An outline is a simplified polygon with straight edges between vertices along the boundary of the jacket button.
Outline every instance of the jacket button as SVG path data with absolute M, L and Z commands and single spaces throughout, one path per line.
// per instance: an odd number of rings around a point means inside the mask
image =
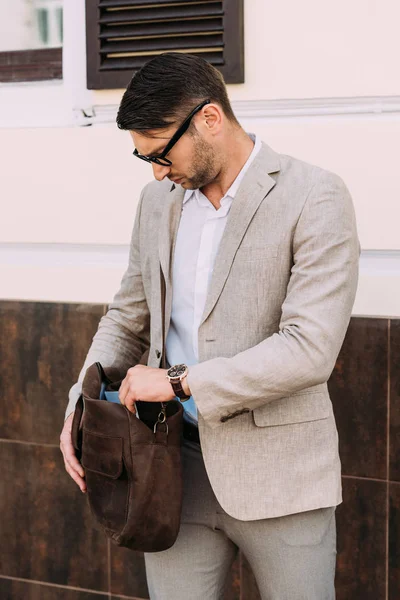
M 160 350 L 156 349 L 155 351 L 157 359 L 158 358 L 160 358 L 161 354 Z

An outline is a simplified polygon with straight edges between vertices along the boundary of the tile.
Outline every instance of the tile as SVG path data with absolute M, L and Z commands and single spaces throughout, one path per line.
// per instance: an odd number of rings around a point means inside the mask
M 382 479 L 387 479 L 387 459 L 386 455 L 387 439 L 387 386 L 388 370 L 387 359 L 388 337 L 388 319 L 352 317 L 349 327 L 334 370 L 328 382 L 329 391 L 332 401 L 339 434 L 339 446 L 343 474 Z
M 108 600 L 107 594 L 98 594 L 86 591 L 80 591 L 42 584 L 5 579 L 0 577 L 0 584 L 1 600 Z
M 336 600 L 384 600 L 386 591 L 386 525 L 387 521 L 386 506 L 387 483 L 383 482 L 349 478 L 343 478 L 343 495 L 344 501 L 337 509 L 337 530 L 338 534 L 337 549 Z
M 64 420 L 64 415 L 68 400 L 68 391 L 77 378 L 98 323 L 104 311 L 104 305 L 43 303 L 39 302 L 0 301 L 0 354 L 2 367 L 0 371 L 0 389 L 6 390 L 0 408 L 0 438 L 59 444 L 59 437 Z
M 229 573 L 227 578 L 224 596 L 223 595 L 223 600 L 241 600 L 240 592 L 241 592 L 240 570 L 240 566 L 241 560 L 240 552 L 238 552 L 236 557 L 232 565 Z
M 99 591 L 108 591 L 107 538 L 101 531 L 94 527 L 86 495 L 82 494 L 65 470 L 60 448 L 13 442 L 0 442 L 0 457 L 2 484 L 0 496 L 1 532 L 0 557 L 0 575 L 78 587 Z
M 245 556 L 242 553 L 241 570 L 241 600 L 261 600 L 261 598 L 256 581 L 250 566 Z
M 110 600 L 146 600 L 148 599 L 148 595 L 145 599 L 131 596 L 123 595 L 124 596 L 116 595 L 111 595 L 109 596 Z M 108 600 L 108 598 L 106 599 Z
M 392 319 L 390 325 L 390 471 L 390 479 L 396 481 L 400 481 L 400 319 Z
M 123 595 L 146 599 L 150 598 L 147 586 L 143 553 L 133 551 L 122 547 L 118 547 L 110 541 L 110 562 L 111 592 L 115 595 Z
M 396 483 L 391 483 L 389 489 L 389 574 L 389 600 L 398 600 L 400 597 L 400 484 Z
M 148 600 L 148 596 L 145 598 L 123 595 L 124 596 L 116 595 L 111 595 L 109 596 L 110 600 Z M 108 596 L 107 599 L 108 600 Z

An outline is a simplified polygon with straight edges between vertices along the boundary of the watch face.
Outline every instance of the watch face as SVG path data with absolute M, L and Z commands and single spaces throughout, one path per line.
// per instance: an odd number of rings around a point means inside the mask
M 178 364 L 180 365 L 175 365 L 168 370 L 168 375 L 171 377 L 176 377 L 180 376 L 184 374 L 186 369 L 186 365 L 182 364 Z

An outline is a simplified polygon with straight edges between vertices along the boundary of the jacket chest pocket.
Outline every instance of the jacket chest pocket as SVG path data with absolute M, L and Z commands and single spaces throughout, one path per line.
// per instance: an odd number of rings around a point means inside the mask
M 266 244 L 262 246 L 240 245 L 235 255 L 235 262 L 238 263 L 243 262 L 247 263 L 257 261 L 267 261 L 276 258 L 278 255 L 278 245 L 272 244 Z
M 310 392 L 306 393 L 299 393 L 275 400 L 253 410 L 253 417 L 255 425 L 259 427 L 274 426 L 314 421 L 322 419 L 326 419 L 333 415 L 332 406 L 331 402 L 326 393 L 320 392 Z

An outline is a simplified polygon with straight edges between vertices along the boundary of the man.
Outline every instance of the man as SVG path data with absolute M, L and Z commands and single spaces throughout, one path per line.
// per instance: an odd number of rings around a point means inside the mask
M 221 598 L 227 573 L 239 547 L 252 565 L 262 598 L 273 600 L 333 600 L 336 550 L 335 508 L 342 500 L 336 425 L 326 383 L 332 371 L 350 320 L 358 279 L 359 244 L 352 201 L 346 186 L 337 175 L 289 156 L 278 154 L 255 136 L 244 132 L 232 112 L 222 77 L 210 64 L 194 56 L 168 52 L 151 60 L 132 79 L 122 99 L 117 118 L 118 127 L 130 132 L 137 157 L 151 162 L 156 181 L 147 185 L 141 193 L 132 236 L 129 263 L 119 290 L 100 324 L 77 382 L 71 390 L 61 442 L 67 473 L 85 490 L 84 472 L 73 452 L 70 435 L 72 415 L 86 368 L 98 359 L 104 366 L 118 365 L 128 371 L 118 395 L 128 410 L 134 411 L 134 400 L 157 401 L 181 397 L 185 411 L 185 441 L 183 446 L 184 494 L 181 528 L 176 543 L 166 551 L 144 555 L 148 582 L 152 600 L 209 600 Z M 166 285 L 166 342 L 163 346 L 161 315 L 160 264 Z M 163 351 L 172 370 L 159 369 Z M 137 364 L 147 350 L 147 365 Z

